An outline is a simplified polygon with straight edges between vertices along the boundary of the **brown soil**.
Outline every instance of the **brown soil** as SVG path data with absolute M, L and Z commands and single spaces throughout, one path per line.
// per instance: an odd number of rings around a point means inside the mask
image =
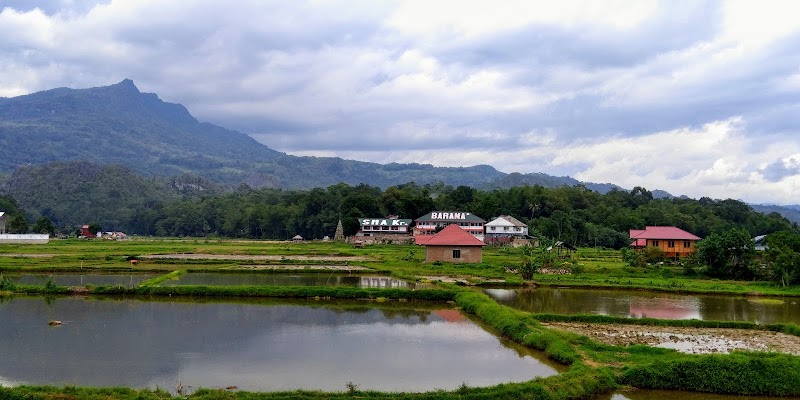
M 546 323 L 545 326 L 581 334 L 603 343 L 622 346 L 638 344 L 675 349 L 682 352 L 694 354 L 725 353 L 735 350 L 770 351 L 800 355 L 800 337 L 769 331 L 738 329 L 707 328 L 663 327 L 631 325 L 576 323 Z
M 342 271 L 346 272 L 353 271 L 367 271 L 372 269 L 359 266 L 331 265 L 243 265 L 229 268 L 225 268 L 225 270 L 283 270 L 287 271 L 308 270 L 319 270 Z
M 255 260 L 270 261 L 291 260 L 314 261 L 336 261 L 340 262 L 359 261 L 368 261 L 369 257 L 357 256 L 333 256 L 335 255 L 321 256 L 291 255 L 250 255 L 228 254 L 205 254 L 187 253 L 185 254 L 162 254 L 141 256 L 142 259 L 181 259 L 204 260 Z

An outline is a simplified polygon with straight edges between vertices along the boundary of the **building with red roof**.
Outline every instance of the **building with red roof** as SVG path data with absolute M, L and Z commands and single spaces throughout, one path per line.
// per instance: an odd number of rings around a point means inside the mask
M 630 229 L 631 246 L 635 249 L 642 249 L 649 246 L 658 247 L 662 249 L 666 257 L 674 258 L 687 256 L 695 251 L 696 244 L 701 238 L 682 229 L 672 226 L 648 226 L 643 230 Z
M 480 263 L 482 260 L 482 248 L 485 243 L 460 227 L 452 223 L 423 243 L 426 247 L 426 262 L 433 262 L 438 261 L 460 263 Z

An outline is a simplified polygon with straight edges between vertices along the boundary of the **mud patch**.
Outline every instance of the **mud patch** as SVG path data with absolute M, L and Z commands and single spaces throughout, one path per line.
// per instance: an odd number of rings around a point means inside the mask
M 372 269 L 359 266 L 335 265 L 243 265 L 235 267 L 225 268 L 221 270 L 263 270 L 268 271 L 272 270 L 279 271 L 296 271 L 309 270 L 332 271 L 350 272 L 351 271 L 372 271 Z
M 674 349 L 688 354 L 706 354 L 717 353 L 726 354 L 734 350 L 765 351 L 772 351 L 796 355 L 800 355 L 800 337 L 769 331 L 739 329 L 663 327 L 632 325 L 569 323 L 543 323 L 543 325 L 556 329 L 568 331 L 584 335 L 603 343 L 612 345 L 625 346 L 637 344 Z
M 369 261 L 369 257 L 359 256 L 338 256 L 330 255 L 326 256 L 302 255 L 250 255 L 228 254 L 207 254 L 188 253 L 184 254 L 161 254 L 140 256 L 139 259 L 177 259 L 200 260 L 250 260 L 273 261 L 289 260 L 308 261 L 321 261 L 348 262 Z

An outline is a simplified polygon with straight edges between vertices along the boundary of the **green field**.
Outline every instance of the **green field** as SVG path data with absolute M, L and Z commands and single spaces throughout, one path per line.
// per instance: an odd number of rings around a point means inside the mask
M 159 287 L 157 277 L 134 288 L 110 287 L 88 287 L 79 292 L 109 295 L 166 295 L 365 299 L 384 301 L 415 299 L 453 302 L 464 311 L 474 315 L 502 335 L 526 346 L 543 351 L 552 359 L 569 367 L 568 372 L 527 382 L 482 388 L 463 387 L 455 391 L 437 391 L 425 393 L 388 393 L 366 392 L 351 387 L 337 393 L 299 391 L 274 393 L 248 393 L 235 391 L 199 390 L 188 396 L 193 399 L 358 398 L 428 398 L 432 399 L 499 398 L 575 399 L 608 392 L 621 385 L 638 387 L 739 394 L 800 396 L 800 357 L 780 354 L 735 352 L 729 355 L 688 355 L 671 350 L 641 346 L 620 347 L 600 344 L 584 336 L 546 328 L 541 322 L 571 319 L 587 323 L 625 323 L 623 319 L 598 316 L 534 315 L 500 305 L 470 285 L 545 285 L 643 289 L 682 292 L 800 296 L 799 287 L 780 288 L 774 284 L 759 282 L 722 281 L 683 276 L 680 266 L 659 266 L 643 269 L 631 269 L 624 264 L 618 252 L 582 248 L 570 259 L 558 260 L 565 268 L 579 266 L 582 273 L 561 275 L 535 275 L 533 281 L 523 281 L 518 274 L 508 272 L 521 264 L 522 250 L 509 248 L 486 248 L 482 264 L 424 263 L 424 248 L 415 246 L 379 245 L 356 248 L 346 244 L 314 242 L 301 243 L 191 239 L 135 239 L 120 242 L 93 240 L 56 240 L 46 245 L 0 245 L 0 272 L 138 271 L 163 272 L 162 279 L 189 271 L 215 271 L 257 265 L 267 268 L 281 266 L 328 266 L 364 267 L 405 279 L 436 282 L 433 289 L 411 291 L 399 289 L 372 289 L 329 287 L 213 287 L 203 286 Z M 174 398 L 169 393 L 151 390 L 35 387 L 0 388 L 0 397 L 14 399 L 159 399 Z M 715 326 L 775 330 L 798 336 L 800 328 L 791 324 L 766 327 L 748 323 L 716 324 L 712 321 L 696 322 L 637 320 L 641 324 Z M 2 296 L 14 296 L 15 292 L 67 294 L 76 290 L 51 286 L 8 286 L 0 288 Z M 167 259 L 147 257 L 166 254 L 199 254 L 217 258 Z M 731 380 L 732 374 L 747 378 Z

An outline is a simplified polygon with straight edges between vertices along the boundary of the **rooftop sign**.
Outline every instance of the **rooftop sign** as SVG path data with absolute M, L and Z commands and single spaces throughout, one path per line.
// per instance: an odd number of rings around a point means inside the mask
M 364 218 L 360 218 L 359 221 L 362 227 L 363 226 L 409 226 L 412 221 L 409 219 L 386 219 L 388 218 L 380 219 Z

